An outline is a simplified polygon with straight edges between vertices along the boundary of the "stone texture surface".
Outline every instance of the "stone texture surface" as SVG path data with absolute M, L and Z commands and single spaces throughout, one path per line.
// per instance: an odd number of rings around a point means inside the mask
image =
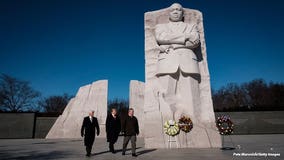
M 144 101 L 144 90 L 145 86 L 144 82 L 142 82 L 135 80 L 131 80 L 130 82 L 130 86 L 129 103 L 129 107 L 133 108 L 134 110 L 134 115 L 137 117 L 139 125 L 140 132 L 139 136 L 142 137 L 144 137 Z
M 165 121 L 170 119 L 168 111 L 169 109 L 165 108 L 165 102 L 162 101 L 159 95 L 161 92 L 161 84 L 157 76 L 157 66 L 159 57 L 158 57 L 160 50 L 155 38 L 155 28 L 157 24 L 169 23 L 169 8 L 159 10 L 145 13 L 145 87 L 144 115 L 145 123 L 144 121 L 145 139 L 145 148 L 165 148 L 169 146 L 168 141 L 168 136 L 163 133 L 163 124 Z M 186 135 L 182 133 L 177 136 L 176 144 L 172 145 L 181 148 L 198 148 L 221 147 L 221 139 L 219 134 L 215 125 L 215 119 L 211 95 L 210 78 L 208 69 L 206 48 L 204 36 L 202 13 L 196 10 L 184 8 L 184 23 L 193 23 L 197 24 L 197 28 L 200 38 L 200 47 L 196 48 L 195 51 L 196 55 L 199 60 L 198 64 L 200 76 L 200 83 L 196 86 L 192 87 L 198 87 L 199 93 L 198 106 L 191 106 L 197 104 L 194 98 L 192 103 L 188 103 L 187 107 L 191 107 L 190 110 L 195 110 L 185 114 L 191 115 L 196 114 L 197 116 L 191 118 L 193 119 L 194 127 L 192 131 Z M 174 103 L 178 102 L 178 99 L 169 99 L 168 102 L 172 101 Z M 175 120 L 180 119 L 177 116 Z
M 33 138 L 33 134 L 35 118 L 35 113 L 1 113 L 0 118 L 0 139 L 5 138 Z
M 33 137 L 38 138 L 45 138 L 51 128 L 57 119 L 59 117 L 36 117 L 35 130 L 35 136 Z
M 215 112 L 216 118 L 219 116 L 226 115 L 230 116 L 231 119 L 234 124 L 234 130 L 233 134 L 269 134 L 273 133 L 275 134 L 284 133 L 284 111 L 253 111 L 251 112 Z
M 80 131 L 82 123 L 84 117 L 88 115 L 89 111 L 94 110 L 95 112 L 94 116 L 98 118 L 99 123 L 101 132 L 99 136 L 101 137 L 105 137 L 105 123 L 107 112 L 107 98 L 108 80 L 100 80 L 88 85 L 82 86 L 76 94 L 75 98 L 71 99 L 64 111 L 62 115 L 60 115 L 51 129 L 45 138 L 80 138 Z

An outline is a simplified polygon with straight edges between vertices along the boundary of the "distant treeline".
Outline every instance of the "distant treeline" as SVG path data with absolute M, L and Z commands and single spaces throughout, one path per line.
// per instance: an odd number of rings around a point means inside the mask
M 214 109 L 216 111 L 269 111 L 284 110 L 284 84 L 282 83 L 266 82 L 262 79 L 256 79 L 249 82 L 240 84 L 234 83 L 230 83 L 223 87 L 217 90 L 212 90 L 212 94 Z

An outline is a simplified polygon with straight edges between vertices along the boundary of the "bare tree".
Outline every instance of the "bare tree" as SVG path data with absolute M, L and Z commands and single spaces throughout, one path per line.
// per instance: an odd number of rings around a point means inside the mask
M 284 110 L 284 83 L 275 83 L 271 82 L 268 84 L 262 79 L 256 79 L 247 83 L 243 83 L 239 85 L 235 83 L 230 83 L 216 91 L 213 90 L 213 98 L 212 96 L 215 111 L 231 111 L 254 110 Z
M 42 99 L 44 100 L 39 101 L 39 106 L 46 112 L 52 112 L 61 113 L 59 114 L 63 113 L 63 112 L 69 101 L 69 100 L 73 97 L 67 94 L 63 94 L 62 96 L 52 96 Z
M 116 99 L 110 100 L 108 100 L 108 110 L 112 109 L 110 108 L 115 108 L 119 111 L 124 109 L 128 109 L 129 105 L 129 104 L 128 100 L 115 98 Z
M 36 106 L 36 99 L 40 96 L 39 92 L 34 90 L 27 81 L 23 81 L 5 74 L 0 75 L 0 109 L 4 111 L 8 111 L 17 112 L 22 111 L 33 110 Z
M 244 88 L 248 94 L 251 99 L 251 102 L 250 102 L 252 106 L 265 106 L 270 105 L 270 95 L 268 86 L 264 80 L 262 79 L 255 79 L 248 83 L 245 83 L 243 84 Z
M 276 83 L 270 82 L 268 89 L 269 89 L 269 102 L 270 100 L 269 105 L 270 103 L 273 108 L 274 106 L 273 110 L 278 110 L 282 108 L 284 108 L 284 83 Z
M 108 110 L 110 111 L 111 108 L 116 108 L 118 111 L 119 116 L 120 114 L 121 121 L 124 121 L 127 116 L 128 112 L 129 105 L 129 101 L 125 99 L 120 99 L 116 98 L 112 100 L 108 100 Z

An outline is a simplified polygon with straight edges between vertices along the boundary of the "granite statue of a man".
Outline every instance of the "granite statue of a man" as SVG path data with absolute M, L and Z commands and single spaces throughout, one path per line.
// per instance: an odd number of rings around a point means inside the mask
M 155 37 L 157 42 L 159 46 L 160 52 L 158 56 L 157 72 L 156 76 L 157 76 L 162 87 L 159 93 L 161 97 L 160 101 L 164 100 L 169 107 L 172 117 L 167 117 L 172 119 L 177 120 L 184 114 L 191 114 L 190 117 L 195 118 L 194 111 L 194 106 L 198 107 L 200 103 L 199 100 L 199 88 L 198 84 L 200 81 L 200 76 L 197 56 L 193 50 L 200 45 L 199 33 L 198 33 L 196 23 L 187 23 L 183 22 L 183 9 L 180 4 L 174 3 L 170 8 L 169 19 L 169 23 L 161 24 L 156 25 L 155 33 Z
M 208 69 L 206 48 L 204 34 L 202 13 L 198 10 L 183 8 L 180 4 L 174 3 L 171 7 L 145 13 L 145 74 L 144 111 L 144 139 L 146 148 L 166 148 L 170 146 L 180 148 L 200 148 L 221 147 L 221 139 L 216 127 L 211 92 L 210 81 L 210 77 Z M 174 141 L 170 140 L 168 135 L 165 134 L 163 128 L 164 123 L 169 120 L 179 121 L 182 116 L 186 116 L 190 117 L 193 123 L 193 129 L 188 133 L 181 132 L 176 136 Z

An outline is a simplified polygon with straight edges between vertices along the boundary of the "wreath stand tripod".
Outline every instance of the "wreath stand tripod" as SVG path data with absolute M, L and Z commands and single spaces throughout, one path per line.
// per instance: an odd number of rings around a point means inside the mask
M 177 149 L 178 147 L 178 145 L 177 136 L 170 136 L 169 134 L 168 139 L 168 148 L 172 148 L 172 144 L 170 144 L 175 142 L 176 144 Z
M 228 135 L 222 135 L 222 148 L 219 149 L 224 150 L 233 150 L 236 148 L 234 146 L 236 145 L 233 143 L 231 135 L 230 134 Z M 223 145 L 225 144 L 225 137 L 229 137 L 229 142 L 231 145 L 231 147 Z

